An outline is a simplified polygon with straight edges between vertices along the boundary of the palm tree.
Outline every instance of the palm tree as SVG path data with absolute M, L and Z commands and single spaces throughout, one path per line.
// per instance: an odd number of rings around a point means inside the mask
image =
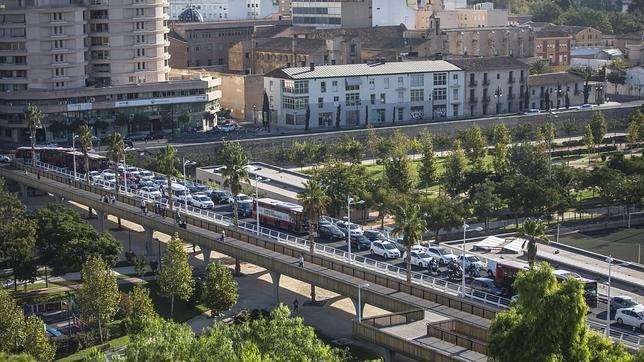
M 404 244 L 406 249 L 407 282 L 411 283 L 411 248 L 422 239 L 422 234 L 426 227 L 426 223 L 421 214 L 419 205 L 410 202 L 405 205 L 401 206 L 398 211 L 394 216 L 395 226 L 391 233 L 395 236 L 402 235 Z
M 225 180 L 223 185 L 226 187 L 230 187 L 231 192 L 234 196 L 234 222 L 235 226 L 238 226 L 238 208 L 237 195 L 242 192 L 241 182 L 244 181 L 249 183 L 248 159 L 239 142 L 226 142 L 225 140 L 222 147 L 220 160 L 223 167 L 221 173 Z
M 36 161 L 35 155 L 36 131 L 38 128 L 42 128 L 42 114 L 38 107 L 30 104 L 27 108 L 25 115 L 26 124 L 29 129 L 30 133 L 30 139 L 32 151 L 32 164 Z
M 172 189 L 172 176 L 176 173 L 177 153 L 174 147 L 168 144 L 165 148 L 161 149 L 158 160 L 158 165 L 159 171 L 167 175 L 167 182 L 168 186 L 167 190 L 169 210 L 172 211 L 173 207 L 173 203 L 172 198 L 173 194 Z
M 314 252 L 315 232 L 318 228 L 320 216 L 326 212 L 325 206 L 330 202 L 330 197 L 326 195 L 325 191 L 317 180 L 309 180 L 304 185 L 304 189 L 297 195 L 299 200 L 303 206 L 303 211 L 307 218 L 309 226 L 308 231 L 309 245 L 310 253 L 313 254 Z M 311 283 L 311 300 L 315 302 L 315 285 Z
M 545 232 L 545 225 L 539 220 L 535 220 L 528 218 L 524 222 L 517 234 L 518 237 L 527 239 L 526 240 L 521 247 L 524 248 L 527 242 L 527 251 L 528 263 L 531 269 L 532 268 L 536 259 L 537 253 L 537 242 L 540 241 L 547 244 L 550 241 Z
M 88 125 L 84 124 L 79 127 L 78 133 L 78 137 L 84 159 L 84 163 L 85 177 L 89 183 L 89 160 L 88 153 L 92 146 L 93 136 L 91 130 Z
M 125 153 L 125 145 L 123 136 L 119 132 L 111 134 L 108 138 L 107 153 L 107 157 L 113 162 L 113 166 L 117 181 L 115 185 L 115 191 L 118 192 L 118 162 L 124 159 Z

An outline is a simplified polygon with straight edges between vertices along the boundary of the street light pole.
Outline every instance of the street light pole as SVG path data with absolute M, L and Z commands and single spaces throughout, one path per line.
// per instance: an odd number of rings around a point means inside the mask
M 466 285 L 465 272 L 465 254 L 466 234 L 467 230 L 471 228 L 470 227 L 467 223 L 463 223 L 463 234 L 462 253 L 462 257 L 461 255 L 462 261 L 462 292 L 461 290 L 462 297 L 465 297 L 465 289 Z M 480 231 L 483 229 L 480 227 L 476 227 L 471 229 L 473 231 Z
M 355 201 L 349 196 L 347 196 L 347 232 L 348 254 L 348 259 L 350 264 L 351 262 L 351 228 L 350 213 L 351 205 L 362 204 L 364 203 L 364 200 Z
M 128 192 L 128 190 L 127 181 L 128 181 L 127 176 L 126 156 L 126 152 L 124 150 L 123 162 L 123 166 L 124 182 L 124 186 L 125 194 L 129 193 Z
M 371 285 L 367 283 L 365 283 L 358 286 L 358 313 L 357 311 L 358 317 L 358 322 L 361 322 L 362 318 L 362 312 L 361 293 L 361 289 L 364 288 L 368 287 Z
M 188 205 L 187 203 L 188 199 L 186 181 L 186 165 L 191 163 L 190 161 L 185 159 L 185 158 L 186 157 L 182 158 L 183 162 L 183 168 L 184 194 L 184 201 L 186 212 L 188 209 L 187 210 Z M 172 190 L 169 190 L 169 192 L 172 192 Z
M 260 218 L 259 207 L 259 203 L 258 184 L 260 181 L 265 183 L 271 181 L 271 179 L 265 178 L 262 177 L 257 175 L 257 172 L 255 175 L 255 205 L 256 219 L 256 223 L 257 227 L 256 232 L 259 236 Z M 261 168 L 257 168 L 253 171 L 257 171 L 262 169 Z
M 608 269 L 607 298 L 606 321 L 606 337 L 610 338 L 610 309 L 611 287 L 611 267 L 614 260 L 611 256 L 610 254 L 606 259 L 606 261 L 608 264 Z
M 79 136 L 72 133 L 72 139 L 73 157 L 73 166 L 74 176 L 74 180 L 77 180 L 77 171 L 76 158 L 75 139 Z

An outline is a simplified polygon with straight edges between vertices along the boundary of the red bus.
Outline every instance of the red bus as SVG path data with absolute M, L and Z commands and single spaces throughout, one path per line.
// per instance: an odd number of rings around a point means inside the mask
M 503 289 L 509 295 L 516 294 L 512 285 L 518 272 L 529 270 L 528 264 L 523 262 L 510 260 L 500 260 L 488 259 L 488 274 L 494 278 L 496 284 Z M 588 306 L 592 308 L 597 306 L 598 299 L 597 282 L 592 280 L 586 279 L 576 273 L 564 270 L 555 270 L 554 274 L 560 282 L 571 276 L 584 284 L 584 297 Z
M 36 146 L 35 151 L 37 159 L 48 164 L 73 170 L 74 154 L 76 152 L 76 165 L 78 172 L 84 173 L 84 165 L 85 159 L 82 152 L 70 148 L 42 146 Z M 90 171 L 94 170 L 99 171 L 109 168 L 109 163 L 106 157 L 93 153 L 88 153 L 89 167 Z M 31 147 L 20 147 L 15 150 L 15 159 L 31 160 L 32 155 L 32 151 Z
M 253 218 L 257 218 L 257 207 L 259 207 L 259 215 L 260 225 L 263 224 L 299 233 L 305 233 L 308 229 L 308 224 L 303 212 L 303 206 L 268 198 L 259 198 L 253 204 Z

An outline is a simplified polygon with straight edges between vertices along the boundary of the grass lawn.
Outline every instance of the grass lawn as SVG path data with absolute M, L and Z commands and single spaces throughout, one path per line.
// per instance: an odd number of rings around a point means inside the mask
M 103 350 L 119 348 L 128 344 L 129 340 L 129 336 L 124 336 L 113 339 L 106 343 L 102 345 L 94 346 Z M 93 347 L 85 349 L 60 359 L 57 361 L 63 362 L 82 361 L 89 356 L 89 354 Z
M 155 310 L 161 317 L 169 319 L 170 317 L 170 309 L 171 299 L 161 296 L 159 287 L 155 280 L 150 282 L 141 283 L 150 289 L 150 294 Z M 200 305 L 193 309 L 185 302 L 175 297 L 174 313 L 173 320 L 177 322 L 184 322 L 206 311 L 208 309 L 204 306 Z M 119 286 L 119 290 L 126 293 L 132 290 L 134 284 L 123 284 Z
M 630 229 L 622 228 L 599 232 L 578 233 L 566 235 L 560 237 L 560 242 L 569 245 L 604 255 L 611 255 L 615 258 L 634 262 L 638 262 L 638 244 L 644 244 L 644 228 L 640 227 L 634 227 Z

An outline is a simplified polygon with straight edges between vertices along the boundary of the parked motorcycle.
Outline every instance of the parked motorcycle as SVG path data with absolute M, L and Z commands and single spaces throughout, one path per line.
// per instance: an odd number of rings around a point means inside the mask
M 430 275 L 440 276 L 441 272 L 439 268 L 439 265 L 435 258 L 432 258 L 429 263 L 428 266 L 428 271 Z
M 447 266 L 447 270 L 449 275 L 449 279 L 456 280 L 462 279 L 463 275 L 463 270 L 461 266 L 456 262 L 455 261 L 451 261 Z
M 479 269 L 473 264 L 470 264 L 467 269 L 467 272 L 470 278 L 477 278 L 481 276 Z

